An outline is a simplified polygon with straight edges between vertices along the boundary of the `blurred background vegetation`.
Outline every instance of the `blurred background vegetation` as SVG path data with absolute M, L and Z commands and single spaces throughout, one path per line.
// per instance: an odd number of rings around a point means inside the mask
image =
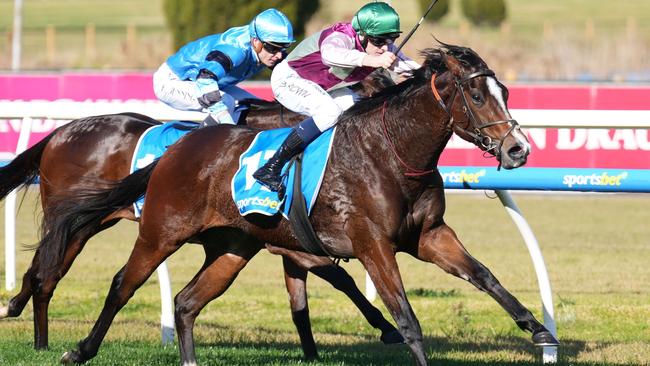
M 425 22 L 405 47 L 405 52 L 415 58 L 419 58 L 417 51 L 435 45 L 432 35 L 445 42 L 465 45 L 477 50 L 503 80 L 533 81 L 538 80 L 650 82 L 650 10 L 650 0 L 627 0 L 614 3 L 603 0 L 440 0 L 430 17 L 432 21 Z M 23 0 L 23 50 L 21 65 L 23 71 L 48 70 L 154 70 L 186 39 L 198 37 L 202 33 L 218 32 L 225 29 L 220 24 L 227 26 L 246 24 L 251 15 L 265 7 L 275 6 L 285 11 L 294 22 L 305 21 L 305 35 L 337 21 L 347 21 L 367 0 L 261 0 L 201 0 L 183 1 L 159 0 Z M 0 70 L 10 70 L 13 0 L 0 0 Z M 407 33 L 420 18 L 429 0 L 392 0 L 392 4 L 401 15 L 403 32 Z M 472 6 L 488 6 L 492 10 L 502 7 L 503 20 L 473 19 L 471 14 L 485 14 L 485 10 L 472 12 Z M 183 37 L 175 36 L 166 21 L 173 18 L 173 29 L 185 32 Z

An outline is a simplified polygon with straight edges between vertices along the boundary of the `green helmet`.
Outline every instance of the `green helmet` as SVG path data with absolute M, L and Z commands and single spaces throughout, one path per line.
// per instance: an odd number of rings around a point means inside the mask
M 400 26 L 399 15 L 391 6 L 384 2 L 373 2 L 365 5 L 356 13 L 352 20 L 352 26 L 355 31 L 362 35 L 379 36 L 384 36 L 388 35 L 395 36 L 399 35 L 400 31 Z

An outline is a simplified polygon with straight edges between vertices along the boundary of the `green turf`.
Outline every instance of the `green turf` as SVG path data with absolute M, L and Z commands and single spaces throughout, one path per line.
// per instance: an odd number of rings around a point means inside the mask
M 648 229 L 650 197 L 642 195 L 516 195 L 515 199 L 529 221 L 541 245 L 552 282 L 559 335 L 563 344 L 559 352 L 561 365 L 647 365 L 650 360 L 650 284 Z M 490 297 L 463 281 L 446 274 L 436 267 L 419 262 L 405 255 L 397 256 L 411 303 L 423 328 L 428 356 L 432 365 L 531 365 L 541 361 L 540 351 L 531 345 L 529 335 L 521 331 Z M 194 329 L 199 363 L 212 365 L 255 364 L 293 365 L 301 363 L 299 343 L 291 319 L 283 283 L 280 258 L 264 252 L 254 258 L 229 291 L 204 309 Z M 0 365 L 55 365 L 61 354 L 86 336 L 96 318 L 113 275 L 126 260 L 135 235 L 135 223 L 122 223 L 91 241 L 57 289 L 50 308 L 50 350 L 43 352 L 32 351 L 32 317 L 30 304 L 20 318 L 0 320 Z M 481 194 L 461 195 L 449 194 L 447 220 L 472 254 L 488 266 L 504 285 L 540 318 L 541 309 L 536 277 L 528 254 L 518 232 L 497 200 L 490 200 Z M 309 277 L 311 318 L 323 365 L 391 365 L 412 363 L 405 346 L 385 347 L 378 342 L 379 334 L 365 322 L 349 300 L 315 277 Z M 141 288 L 117 317 L 93 365 L 178 364 L 177 346 L 163 348 L 159 343 L 159 291 L 155 276 Z M 178 292 L 190 279 L 202 262 L 202 249 L 194 245 L 186 245 L 169 260 L 173 292 Z M 35 242 L 35 197 L 30 192 L 19 214 L 19 243 Z M 342 264 L 363 287 L 363 270 L 357 261 Z M 32 256 L 31 252 L 19 251 L 18 256 L 19 277 L 25 270 Z M 7 292 L 3 288 L 0 292 L 0 302 L 5 303 L 16 291 Z M 4 284 L 4 263 L 0 263 L 0 279 Z M 386 313 L 378 300 L 377 305 Z

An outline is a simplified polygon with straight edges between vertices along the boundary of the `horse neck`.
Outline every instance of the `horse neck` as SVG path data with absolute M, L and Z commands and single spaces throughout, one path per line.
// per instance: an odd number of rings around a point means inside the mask
M 339 146 L 344 149 L 352 147 L 369 158 L 363 160 L 387 167 L 382 169 L 385 173 L 393 176 L 398 183 L 408 185 L 412 182 L 423 182 L 404 176 L 410 170 L 400 163 L 400 159 L 410 167 L 421 171 L 432 170 L 437 164 L 438 160 L 452 133 L 447 129 L 448 116 L 436 103 L 431 91 L 423 87 L 413 93 L 409 98 L 402 100 L 389 100 L 375 109 L 355 118 L 356 120 L 343 124 L 337 133 Z

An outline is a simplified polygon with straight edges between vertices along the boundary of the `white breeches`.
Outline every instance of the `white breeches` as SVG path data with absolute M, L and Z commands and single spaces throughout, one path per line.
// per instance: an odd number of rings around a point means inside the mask
M 346 87 L 335 90 L 328 94 L 324 89 L 314 82 L 303 78 L 296 73 L 285 61 L 277 65 L 274 69 L 271 76 L 271 85 L 274 96 L 284 106 L 293 111 L 313 118 L 316 125 L 321 132 L 335 125 L 338 117 L 358 100 L 358 96 L 353 91 Z
M 156 97 L 161 101 L 175 109 L 193 111 L 202 111 L 207 112 L 199 103 L 197 99 L 201 95 L 194 81 L 188 80 L 180 80 L 176 74 L 170 69 L 166 63 L 163 63 L 153 75 L 153 86 Z M 227 107 L 234 121 L 238 121 L 239 113 L 235 111 L 238 101 L 244 99 L 259 99 L 254 95 L 236 86 L 228 86 L 219 90 L 222 100 Z

